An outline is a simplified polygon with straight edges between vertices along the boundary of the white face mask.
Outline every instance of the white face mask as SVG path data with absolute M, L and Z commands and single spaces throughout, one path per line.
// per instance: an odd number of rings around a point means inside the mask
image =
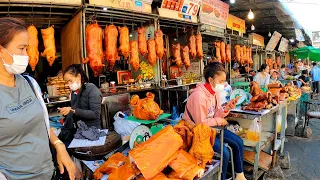
M 6 69 L 8 73 L 13 74 L 19 74 L 24 73 L 28 65 L 29 57 L 30 56 L 18 55 L 13 55 L 10 53 L 4 48 L 7 52 L 8 54 L 12 56 L 13 60 L 13 63 L 10 65 L 5 63 L 5 62 L 2 57 L 2 60 Z
M 73 91 L 75 91 L 79 89 L 80 88 L 80 84 L 78 84 L 75 80 L 75 82 L 69 85 L 69 88 Z
M 218 84 L 214 82 L 216 85 L 217 86 L 213 87 L 213 89 L 219 92 L 223 91 L 224 89 L 225 83 L 219 84 Z

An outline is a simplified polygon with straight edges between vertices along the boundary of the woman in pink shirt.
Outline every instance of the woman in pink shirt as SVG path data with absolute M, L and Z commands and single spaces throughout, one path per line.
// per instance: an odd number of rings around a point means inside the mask
M 204 75 L 206 82 L 198 85 L 192 92 L 188 100 L 183 118 L 186 120 L 192 121 L 196 124 L 205 124 L 209 126 L 223 126 L 227 124 L 227 121 L 223 118 L 228 115 L 229 111 L 235 107 L 236 103 L 233 99 L 227 105 L 223 107 L 221 105 L 219 92 L 223 90 L 225 85 L 226 77 L 226 73 L 223 67 L 219 64 L 211 64 L 211 63 L 206 66 L 204 71 Z M 226 173 L 230 158 L 230 153 L 233 153 L 234 157 L 235 167 L 235 172 L 237 173 L 236 180 L 244 180 L 246 179 L 243 172 L 243 160 L 244 146 L 243 141 L 240 137 L 233 133 L 225 129 L 224 138 L 224 142 L 229 144 L 228 145 L 232 148 L 233 152 L 229 152 L 229 150 L 224 145 L 223 156 L 223 167 L 222 180 L 226 180 Z M 220 133 L 216 138 L 215 143 L 213 148 L 215 152 L 220 152 L 221 148 L 220 139 Z

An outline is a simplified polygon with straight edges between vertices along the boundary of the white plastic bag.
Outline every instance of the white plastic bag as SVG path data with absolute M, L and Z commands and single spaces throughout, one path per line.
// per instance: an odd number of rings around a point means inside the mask
M 261 130 L 262 132 L 260 121 L 259 122 L 258 118 L 255 118 L 251 125 L 250 126 L 249 131 L 248 129 L 247 136 L 248 140 L 255 142 L 258 142 L 260 140 L 261 134 Z
M 115 119 L 114 125 L 115 131 L 119 134 L 120 134 L 122 138 L 126 136 L 130 136 L 132 132 L 136 127 L 140 125 L 140 123 L 130 121 L 125 119 L 126 115 L 123 112 L 119 111 L 114 116 L 114 121 Z

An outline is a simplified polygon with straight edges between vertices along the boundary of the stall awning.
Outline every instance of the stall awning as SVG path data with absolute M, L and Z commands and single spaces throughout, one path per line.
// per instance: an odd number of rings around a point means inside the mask
M 320 61 L 320 49 L 312 47 L 313 46 L 307 46 L 300 48 L 294 51 L 291 51 L 290 54 L 294 54 L 295 55 L 299 58 L 301 59 L 306 58 L 310 57 L 309 58 L 309 60 L 314 61 Z

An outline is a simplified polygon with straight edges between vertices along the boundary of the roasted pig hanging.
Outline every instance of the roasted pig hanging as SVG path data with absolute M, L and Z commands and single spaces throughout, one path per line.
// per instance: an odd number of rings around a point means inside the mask
M 220 44 L 221 55 L 221 59 L 222 63 L 225 63 L 226 61 L 226 50 L 225 52 L 226 48 L 225 45 L 226 47 L 225 42 L 222 41 Z
M 99 73 L 104 66 L 103 61 L 104 56 L 103 51 L 102 43 L 103 39 L 102 38 L 103 34 L 102 29 L 98 24 L 97 22 L 94 23 L 86 26 L 86 46 L 87 56 L 84 60 L 83 58 L 83 63 L 87 63 L 90 62 L 90 66 L 95 76 L 98 76 Z
M 230 44 L 227 44 L 226 47 L 226 61 L 229 63 L 231 63 L 231 48 Z
M 125 27 L 118 27 L 120 36 L 119 42 L 120 42 L 119 52 L 120 50 L 125 59 L 127 59 L 129 56 L 130 51 L 129 36 L 129 30 L 127 26 L 123 26 Z
M 148 51 L 148 61 L 151 66 L 155 66 L 156 64 L 157 57 L 156 52 L 156 44 L 154 39 L 149 39 L 147 43 Z
M 142 56 L 145 56 L 147 53 L 148 52 L 147 47 L 146 33 L 146 29 L 143 27 L 139 27 L 138 30 L 138 38 L 139 46 L 139 50 Z
M 241 49 L 240 45 L 236 45 L 234 46 L 235 52 L 235 59 L 237 63 L 241 63 L 241 56 L 242 52 L 241 54 Z
M 50 66 L 52 66 L 56 58 L 57 58 L 56 53 L 56 48 L 55 44 L 54 31 L 55 33 L 53 26 L 52 26 L 45 29 L 41 29 L 41 32 L 44 44 L 45 49 L 43 53 L 41 53 L 42 56 L 46 58 L 49 63 Z
M 164 55 L 165 50 L 164 47 L 163 33 L 159 28 L 156 32 L 155 30 L 155 36 L 156 50 L 157 56 L 160 57 L 158 58 L 162 60 Z
M 189 44 L 190 54 L 193 59 L 195 59 L 197 55 L 196 46 L 196 37 L 193 35 L 192 34 L 189 38 Z
M 214 44 L 216 52 L 216 57 L 218 62 L 221 63 L 221 49 L 220 51 L 221 46 L 220 42 L 214 42 Z
M 196 42 L 197 56 L 200 57 L 198 58 L 202 60 L 203 56 L 203 50 L 202 41 L 202 37 L 200 33 L 196 35 Z
M 105 50 L 106 58 L 106 59 L 109 65 L 109 69 L 112 70 L 115 64 L 116 60 L 119 60 L 119 57 L 117 49 L 117 42 L 118 34 L 119 34 L 117 29 L 116 26 L 112 25 L 107 26 L 107 24 L 104 33 L 105 40 L 105 44 L 106 52 Z
M 181 45 L 179 44 L 174 44 L 173 43 L 172 48 L 174 59 L 175 62 L 178 67 L 181 67 L 182 63 L 181 54 L 180 50 L 181 52 Z
M 131 54 L 129 63 L 130 63 L 132 67 L 135 71 L 139 71 L 138 70 L 140 66 L 139 51 L 138 46 L 138 42 L 137 40 L 133 40 L 130 44 L 132 45 L 130 45 L 131 47 Z
M 191 63 L 190 62 L 189 51 L 189 47 L 188 46 L 184 46 L 183 48 L 182 46 L 182 56 L 183 62 L 185 65 L 186 69 L 188 69 L 190 67 Z
M 32 71 L 34 71 L 36 66 L 37 65 L 39 60 L 38 41 L 38 32 L 35 26 L 33 25 L 32 25 L 27 28 L 27 29 L 29 36 L 29 45 L 27 51 L 27 53 L 29 57 L 29 64 L 32 69 Z

